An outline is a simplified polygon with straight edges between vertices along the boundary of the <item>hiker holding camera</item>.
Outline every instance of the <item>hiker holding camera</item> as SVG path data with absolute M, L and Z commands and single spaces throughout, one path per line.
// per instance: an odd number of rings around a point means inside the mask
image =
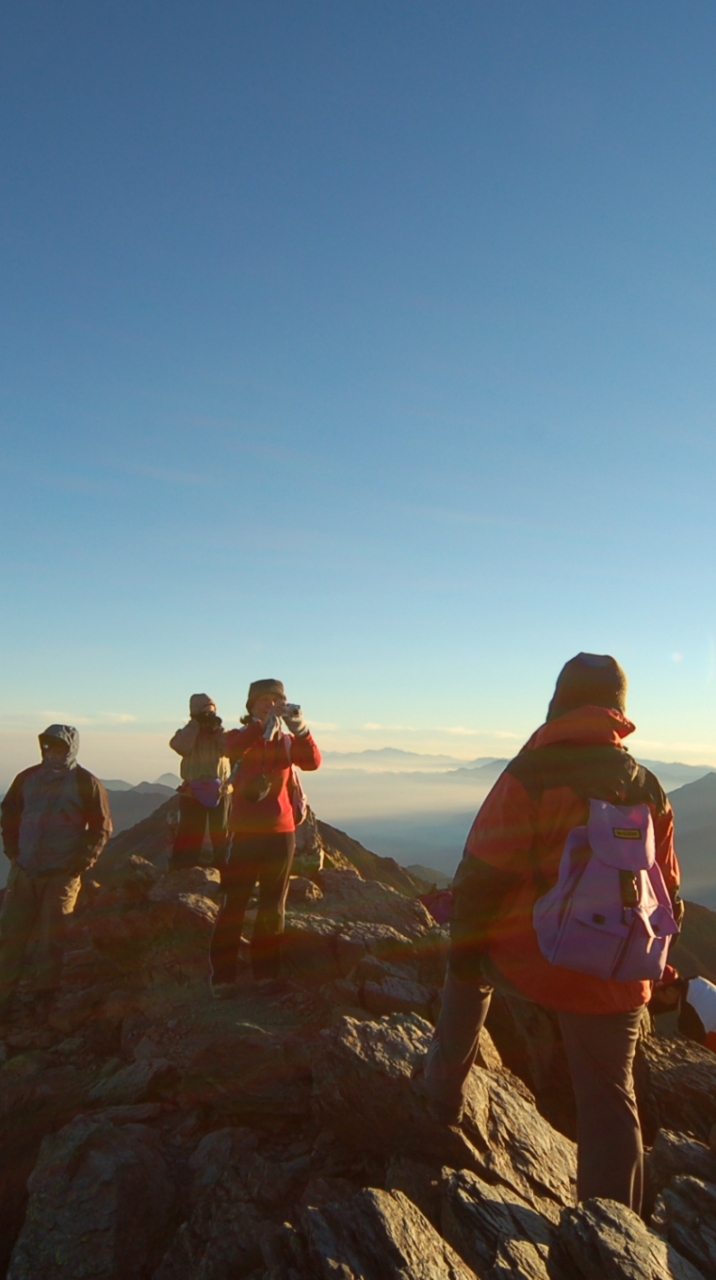
M 557 1012 L 577 1105 L 577 1198 L 603 1197 L 641 1211 L 643 1156 L 632 1069 L 643 1009 L 664 969 L 668 948 L 682 917 L 671 807 L 656 777 L 636 762 L 621 743 L 636 727 L 625 717 L 626 676 L 611 656 L 580 653 L 562 668 L 545 722 L 500 776 L 473 823 L 455 879 L 449 962 L 438 1025 L 428 1055 L 415 1071 L 413 1084 L 434 1116 L 449 1124 L 460 1123 L 464 1091 L 494 987 L 507 996 L 533 1001 Z
M 171 869 L 191 867 L 200 863 L 207 824 L 212 845 L 214 865 L 218 865 L 226 856 L 228 807 L 229 801 L 227 783 L 230 767 L 226 754 L 225 737 L 221 718 L 217 715 L 215 702 L 206 693 L 192 694 L 190 701 L 190 718 L 187 724 L 176 732 L 170 741 L 169 746 L 182 757 L 180 771 L 183 782 L 179 798 L 179 825 L 172 852 Z
M 305 815 L 306 803 L 295 769 L 316 770 L 321 762 L 320 752 L 310 733 L 300 707 L 286 702 L 283 682 L 267 678 L 250 684 L 242 729 L 228 731 L 225 736 L 226 750 L 232 765 L 231 779 L 233 790 L 230 820 L 231 843 L 229 856 L 221 871 L 222 902 L 211 943 L 212 992 L 218 999 L 234 995 L 240 940 L 245 911 L 257 880 L 259 884 L 258 907 L 251 940 L 251 966 L 255 980 L 275 980 L 278 976 L 288 883 L 295 849 L 295 829 Z

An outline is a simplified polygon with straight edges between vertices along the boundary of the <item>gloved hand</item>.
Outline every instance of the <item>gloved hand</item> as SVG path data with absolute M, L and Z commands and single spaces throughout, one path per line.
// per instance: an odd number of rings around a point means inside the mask
M 309 731 L 308 726 L 300 706 L 296 704 L 285 704 L 282 715 L 285 724 L 291 734 L 297 737 L 306 736 Z
M 263 737 L 265 741 L 270 741 L 281 732 L 281 714 L 278 706 L 274 706 L 263 721 Z

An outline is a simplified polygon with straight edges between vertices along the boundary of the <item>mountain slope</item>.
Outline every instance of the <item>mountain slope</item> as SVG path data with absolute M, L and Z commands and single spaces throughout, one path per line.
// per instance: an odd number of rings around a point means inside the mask
M 711 772 L 696 781 L 685 785 L 668 794 L 675 817 L 675 844 L 682 870 L 682 884 L 684 896 L 696 900 L 706 906 L 716 909 L 716 773 Z

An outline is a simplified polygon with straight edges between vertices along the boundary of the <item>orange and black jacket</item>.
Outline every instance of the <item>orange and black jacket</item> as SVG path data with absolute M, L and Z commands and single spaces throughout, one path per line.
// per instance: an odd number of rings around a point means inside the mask
M 637 763 L 621 743 L 635 726 L 615 709 L 587 705 L 568 712 L 542 726 L 500 776 L 474 821 L 456 878 L 452 930 L 451 967 L 457 976 L 476 973 L 475 959 L 486 952 L 499 971 L 527 998 L 552 1008 L 579 1013 L 623 1012 L 645 1003 L 651 996 L 651 983 L 606 981 L 551 964 L 541 954 L 531 920 L 535 900 L 555 884 L 565 840 L 572 827 L 586 823 L 590 797 L 616 804 L 648 803 L 654 821 L 657 860 L 673 900 L 677 900 L 680 875 L 673 842 L 673 814 L 657 778 Z

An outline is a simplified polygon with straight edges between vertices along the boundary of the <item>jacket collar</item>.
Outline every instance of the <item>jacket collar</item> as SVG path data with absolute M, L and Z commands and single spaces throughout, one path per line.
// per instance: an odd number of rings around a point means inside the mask
M 572 710 L 541 726 L 532 736 L 526 744 L 526 750 L 560 743 L 620 745 L 622 740 L 634 731 L 636 726 L 624 715 L 616 709 L 587 705 Z

